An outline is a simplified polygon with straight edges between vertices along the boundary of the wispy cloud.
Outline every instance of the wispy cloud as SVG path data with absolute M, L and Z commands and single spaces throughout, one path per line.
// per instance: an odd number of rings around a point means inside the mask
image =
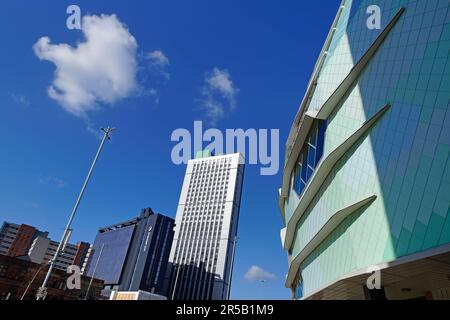
M 54 79 L 48 90 L 49 96 L 68 112 L 78 117 L 86 117 L 89 112 L 98 108 L 98 103 L 112 104 L 119 100 L 127 97 L 134 93 L 138 87 L 136 79 L 137 67 L 137 59 L 136 54 L 137 42 L 125 25 L 120 22 L 116 15 L 88 15 L 83 17 L 82 28 L 85 40 L 73 47 L 65 43 L 55 45 L 50 43 L 50 39 L 46 37 L 41 37 L 33 47 L 34 52 L 39 59 L 52 62 L 56 68 Z
M 256 281 L 267 281 L 276 279 L 275 275 L 264 270 L 260 267 L 256 265 L 253 265 L 247 272 L 245 275 L 245 279 L 249 281 L 255 282 Z
M 67 186 L 67 183 L 63 180 L 57 177 L 51 176 L 46 176 L 48 177 L 43 177 L 39 179 L 40 184 L 43 184 L 55 186 L 56 188 L 61 189 Z
M 170 61 L 167 55 L 160 49 L 148 52 L 147 52 L 142 56 L 144 60 L 145 64 L 143 68 L 141 68 L 141 79 L 143 83 L 140 94 L 141 96 L 150 98 L 153 102 L 155 106 L 159 105 L 161 93 L 160 92 L 161 87 L 166 84 L 169 79 L 170 81 L 170 73 L 168 72 L 168 68 L 170 65 Z
M 236 100 L 239 90 L 232 81 L 231 76 L 228 70 L 215 67 L 212 71 L 206 73 L 202 90 L 202 97 L 200 100 L 201 104 L 200 108 L 205 112 L 206 119 L 213 125 L 225 117 L 236 109 Z
M 30 104 L 30 102 L 28 98 L 24 95 L 23 94 L 11 93 L 10 96 L 13 101 L 18 105 L 28 107 Z
M 104 135 L 103 130 L 102 132 L 99 125 L 98 127 L 93 124 L 90 119 L 86 119 L 86 128 L 87 132 L 93 135 L 97 140 L 101 141 Z
M 170 62 L 168 58 L 165 53 L 161 50 L 154 50 L 156 51 L 148 52 L 146 55 L 147 58 L 150 62 L 152 64 L 159 67 L 165 67 L 170 65 Z
M 162 50 L 158 49 L 159 50 L 152 51 L 145 54 L 145 58 L 149 63 L 150 73 L 154 80 L 158 81 L 160 77 L 165 81 L 170 80 L 170 73 L 166 70 L 170 65 L 170 61 L 166 54 Z
M 156 105 L 158 105 L 160 100 L 160 95 L 159 91 L 155 88 L 151 88 L 147 91 L 147 95 L 153 98 Z

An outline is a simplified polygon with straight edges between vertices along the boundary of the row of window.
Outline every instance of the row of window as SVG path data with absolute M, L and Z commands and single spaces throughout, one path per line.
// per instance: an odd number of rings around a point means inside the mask
M 190 185 L 191 193 L 206 192 L 216 192 L 225 190 L 225 181 L 221 183 L 208 183 L 208 182 L 203 184 L 191 183 Z M 228 178 L 226 182 L 230 181 L 228 180 Z
M 207 189 L 212 190 L 218 189 L 220 187 L 224 188 L 226 184 L 227 185 L 228 185 L 229 179 L 229 175 L 227 175 L 226 178 L 221 179 L 223 180 L 217 181 L 212 179 L 206 180 L 201 180 L 193 178 L 191 180 L 189 186 L 190 191 L 192 192 L 196 192 Z
M 210 206 L 214 206 L 214 207 L 218 206 L 225 205 L 227 199 L 227 195 L 225 194 L 223 195 L 212 195 L 204 196 L 206 195 L 196 197 L 191 199 L 186 200 L 186 206 L 190 208 L 196 209 L 197 208 L 204 208 Z
M 230 172 L 231 170 L 231 168 L 218 168 L 220 167 L 216 168 L 217 169 L 206 171 L 192 171 L 192 175 L 197 177 L 214 176 L 222 175 Z
M 228 185 L 229 179 L 229 175 L 227 175 L 227 176 L 220 180 L 216 179 L 206 179 L 208 180 L 200 179 L 196 179 L 195 177 L 191 179 L 190 188 L 196 190 L 204 189 L 204 188 L 208 187 L 212 188 L 216 188 L 219 186 L 223 186 Z
M 192 172 L 209 172 L 216 169 L 224 169 L 231 168 L 231 161 L 225 160 L 227 161 L 222 161 L 218 162 L 216 161 L 205 163 L 206 162 L 200 163 L 194 163 Z
M 219 212 L 223 212 L 225 208 L 225 204 L 223 203 L 210 203 L 206 205 L 201 205 L 197 203 L 198 204 L 187 204 L 185 208 L 184 213 L 186 215 L 190 215 L 191 213 L 199 215 L 204 215 L 215 214 Z
M 192 192 L 189 192 L 188 201 L 194 201 L 196 197 L 201 196 L 209 196 L 207 197 L 213 196 L 217 196 L 224 195 L 227 193 L 225 189 L 221 189 L 223 190 L 213 190 L 209 191 L 205 190 Z
M 210 212 L 212 213 L 208 215 L 198 214 L 199 215 L 186 214 L 184 218 L 183 222 L 194 221 L 212 221 L 215 215 L 216 217 L 219 216 L 222 220 L 223 216 L 223 212 Z
M 191 185 L 200 186 L 198 185 L 203 186 L 207 184 L 219 185 L 219 184 L 224 182 L 229 179 L 230 175 L 230 173 L 225 174 L 224 172 L 222 175 L 218 175 L 214 176 L 215 175 L 204 176 L 200 176 L 192 175 L 191 180 Z

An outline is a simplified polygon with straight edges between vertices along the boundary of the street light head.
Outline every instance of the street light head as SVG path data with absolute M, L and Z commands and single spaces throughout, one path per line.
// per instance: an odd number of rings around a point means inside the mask
M 106 129 L 102 127 L 101 130 L 102 131 L 106 133 L 109 132 L 107 133 L 111 133 L 117 130 L 118 129 L 113 127 L 113 128 L 110 127 L 106 128 Z

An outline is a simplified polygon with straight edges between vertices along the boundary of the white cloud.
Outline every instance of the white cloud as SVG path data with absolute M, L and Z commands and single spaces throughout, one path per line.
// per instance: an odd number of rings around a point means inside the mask
M 59 178 L 51 176 L 47 176 L 49 177 L 40 178 L 39 182 L 42 184 L 46 184 L 55 186 L 56 188 L 61 189 L 67 186 L 67 183 L 63 180 Z
M 74 47 L 64 43 L 55 45 L 50 43 L 50 39 L 46 37 L 40 38 L 34 46 L 34 52 L 40 60 L 45 60 L 54 63 L 56 68 L 52 85 L 48 89 L 48 95 L 67 111 L 78 117 L 85 117 L 89 111 L 96 109 L 99 103 L 111 104 L 132 94 L 138 87 L 136 82 L 137 62 L 136 56 L 137 42 L 125 25 L 121 23 L 115 15 L 88 16 L 83 16 L 82 29 L 85 40 Z
M 255 265 L 249 269 L 245 275 L 245 279 L 249 281 L 267 281 L 276 279 L 275 275 L 264 270 L 260 267 Z
M 154 65 L 161 67 L 165 67 L 170 65 L 170 62 L 168 58 L 165 54 L 165 53 L 160 50 L 154 50 L 156 51 L 148 52 L 146 55 L 147 59 Z
M 202 92 L 201 109 L 205 111 L 206 117 L 213 125 L 236 109 L 236 99 L 239 89 L 234 84 L 231 78 L 229 71 L 225 69 L 222 70 L 216 67 L 212 71 L 207 73 L 204 80 L 204 84 Z

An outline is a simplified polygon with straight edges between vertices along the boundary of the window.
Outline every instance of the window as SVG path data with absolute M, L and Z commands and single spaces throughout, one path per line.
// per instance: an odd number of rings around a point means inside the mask
M 6 276 L 6 272 L 8 268 L 8 266 L 6 265 L 0 265 L 0 277 L 4 277 Z
M 324 147 L 324 138 L 327 124 L 326 121 L 319 120 L 314 123 L 310 131 L 303 148 L 300 154 L 294 171 L 293 188 L 299 196 L 301 196 L 307 184 L 313 175 L 315 170 L 323 155 Z

